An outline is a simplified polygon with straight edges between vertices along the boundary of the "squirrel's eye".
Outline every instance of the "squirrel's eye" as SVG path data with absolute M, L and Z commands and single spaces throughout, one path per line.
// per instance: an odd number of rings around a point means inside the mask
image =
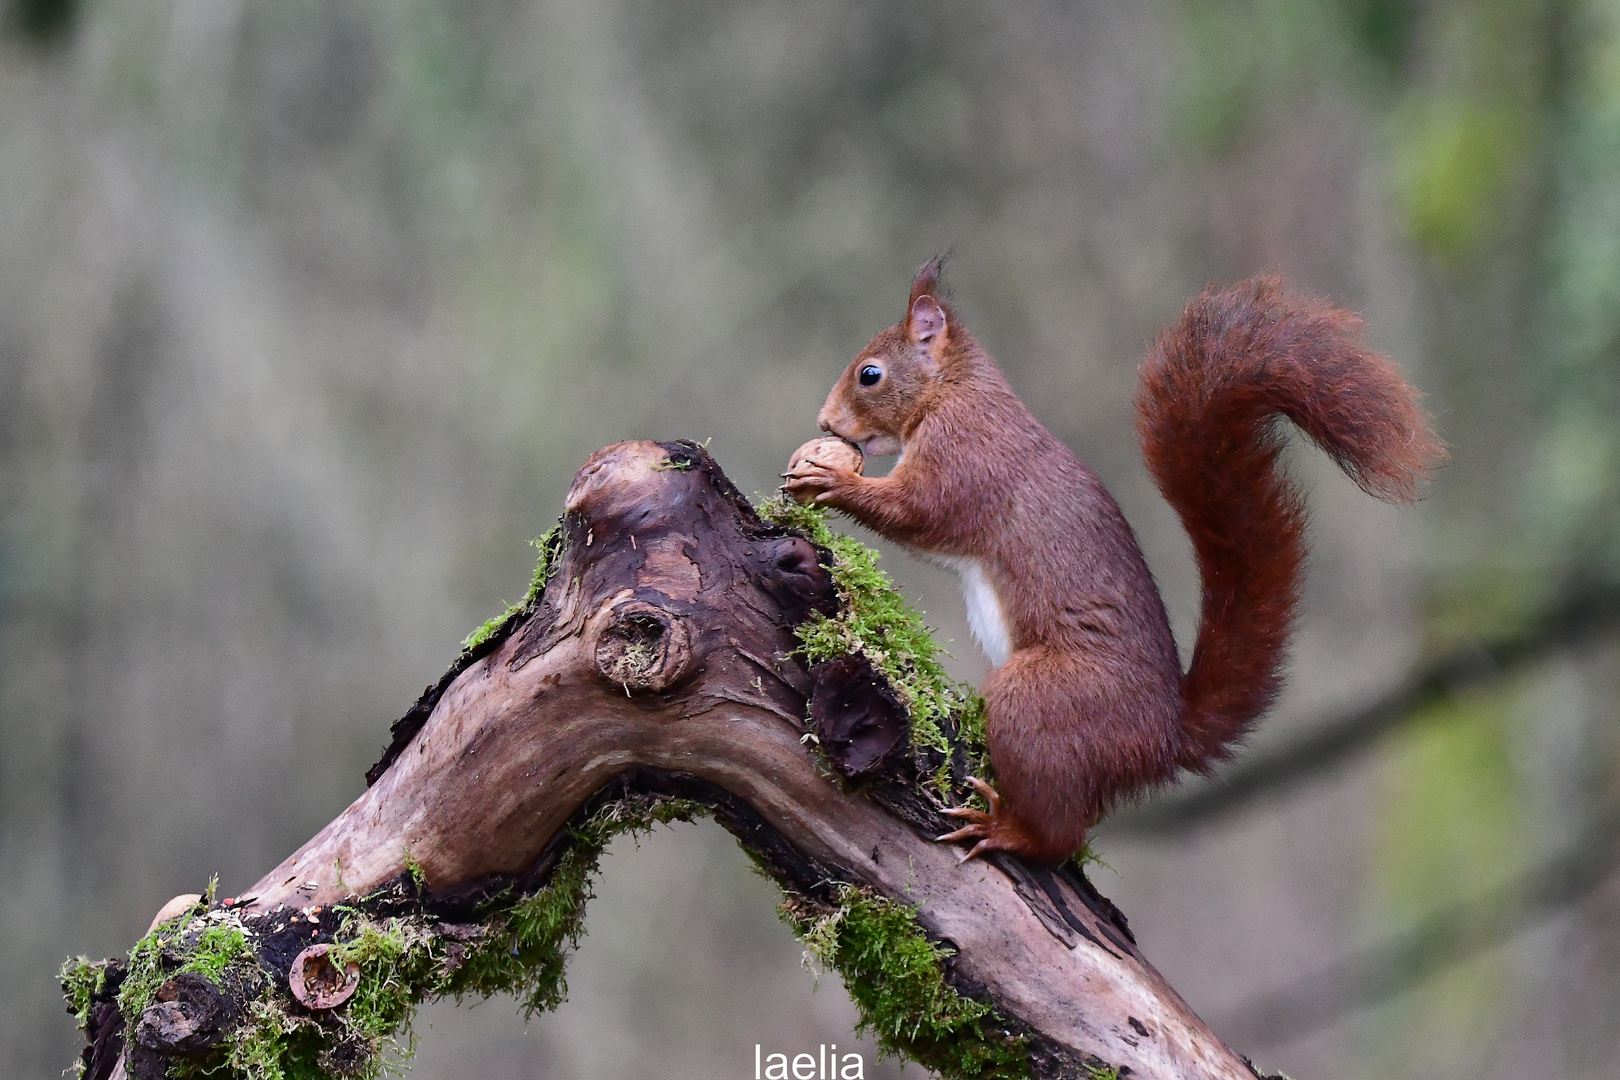
M 859 373 L 859 381 L 861 386 L 871 386 L 877 383 L 882 377 L 882 369 L 875 365 L 867 365 L 862 368 Z

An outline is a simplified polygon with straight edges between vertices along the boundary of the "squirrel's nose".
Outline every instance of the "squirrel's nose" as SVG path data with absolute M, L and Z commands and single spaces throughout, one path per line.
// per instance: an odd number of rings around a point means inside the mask
M 827 432 L 831 432 L 832 428 L 830 420 L 824 408 L 818 416 L 818 423 L 820 430 Z

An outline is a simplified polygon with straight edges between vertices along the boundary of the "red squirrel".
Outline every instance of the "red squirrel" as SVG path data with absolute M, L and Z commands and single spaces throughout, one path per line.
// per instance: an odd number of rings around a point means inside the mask
M 1190 667 L 1183 673 L 1162 600 L 1129 524 L 1101 481 L 1034 417 L 939 292 L 940 258 L 918 270 L 904 320 L 876 335 L 843 372 L 819 413 L 820 428 L 870 454 L 900 454 L 888 477 L 863 477 L 853 455 L 816 454 L 813 442 L 796 454 L 783 487 L 793 497 L 838 509 L 881 535 L 960 572 L 973 634 L 994 666 L 985 680 L 988 755 L 1001 791 L 974 779 L 990 810 L 948 810 L 966 823 L 941 841 L 977 841 L 963 860 L 997 849 L 1050 864 L 1080 851 L 1088 831 L 1115 802 L 1172 779 L 1181 768 L 1204 774 L 1225 758 L 1278 694 L 1287 640 L 1300 598 L 1307 515 L 1301 494 L 1277 468 L 1284 438 L 1273 418 L 1288 417 L 1368 493 L 1389 501 L 1413 502 L 1419 481 L 1446 457 L 1415 392 L 1389 361 L 1362 345 L 1358 317 L 1317 300 L 1289 295 L 1276 279 L 1264 277 L 1198 295 L 1153 346 L 1141 368 L 1136 399 L 1138 433 L 1150 473 L 1191 537 L 1203 586 L 1200 625 Z

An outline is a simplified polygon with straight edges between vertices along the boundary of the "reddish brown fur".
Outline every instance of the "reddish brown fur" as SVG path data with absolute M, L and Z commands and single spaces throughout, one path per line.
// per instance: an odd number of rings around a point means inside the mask
M 1418 479 L 1445 457 L 1415 394 L 1388 360 L 1365 349 L 1358 317 L 1320 301 L 1289 297 L 1275 278 L 1259 278 L 1223 292 L 1207 291 L 1189 304 L 1180 322 L 1161 337 L 1143 366 L 1137 395 L 1138 429 L 1148 467 L 1193 540 L 1204 588 L 1199 637 L 1181 688 L 1186 704 L 1181 766 L 1202 772 L 1229 755 L 1233 745 L 1276 698 L 1288 637 L 1297 607 L 1304 557 L 1305 508 L 1299 493 L 1276 469 L 1283 438 L 1272 417 L 1287 416 L 1370 494 L 1391 501 L 1414 501 Z
M 842 510 L 870 528 L 927 556 L 976 560 L 993 587 L 1009 631 L 1012 655 L 987 677 L 988 741 L 1003 800 L 990 814 L 972 814 L 961 836 L 1047 862 L 1078 851 L 1087 830 L 1118 799 L 1219 759 L 1275 696 L 1303 560 L 1303 506 L 1274 468 L 1281 442 L 1269 419 L 1279 413 L 1295 421 L 1372 494 L 1411 499 L 1417 478 L 1441 454 L 1412 392 L 1389 363 L 1357 345 L 1355 318 L 1318 302 L 1286 298 L 1275 281 L 1262 279 L 1196 299 L 1144 364 L 1137 407 L 1148 466 L 1192 536 L 1205 586 L 1202 624 L 1190 672 L 1182 676 L 1164 607 L 1133 534 L 1102 482 L 1030 414 L 992 361 L 936 295 L 940 263 L 934 259 L 917 274 L 906 319 L 876 336 L 843 373 L 821 412 L 822 427 L 877 453 L 905 451 L 887 478 L 806 462 L 790 471 L 788 490 Z M 860 386 L 860 370 L 874 362 L 883 369 L 877 385 Z

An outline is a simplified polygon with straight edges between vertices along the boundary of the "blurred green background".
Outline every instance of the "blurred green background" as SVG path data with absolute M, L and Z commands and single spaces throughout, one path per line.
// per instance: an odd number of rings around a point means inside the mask
M 451 660 L 464 633 L 525 591 L 537 536 L 587 453 L 619 438 L 702 438 L 744 491 L 768 491 L 852 351 L 901 314 L 912 267 L 947 247 L 958 307 L 1040 417 L 1106 478 L 1139 532 L 1186 643 L 1198 593 L 1183 532 L 1146 479 L 1131 431 L 1130 395 L 1143 345 L 1204 282 L 1271 270 L 1366 313 L 1373 337 L 1425 390 L 1456 458 L 1417 511 L 1375 505 L 1310 451 L 1291 456 L 1314 508 L 1313 566 L 1287 698 L 1253 743 L 1259 754 L 1386 690 L 1428 655 L 1528 625 L 1559 596 L 1620 577 L 1620 0 L 1292 0 L 964 3 L 683 0 L 9 0 L 0 59 L 0 1076 L 56 1076 L 79 1047 L 53 981 L 64 957 L 122 953 L 165 900 L 218 874 L 227 894 L 253 881 L 356 796 L 393 720 Z M 1487 679 L 1298 788 L 1173 836 L 1104 828 L 1097 881 L 1129 914 L 1148 955 L 1216 1029 L 1263 1064 L 1306 1078 L 1614 1077 L 1620 1070 L 1620 888 L 1613 880 L 1502 928 L 1453 964 L 1375 951 L 1382 992 L 1336 1003 L 1325 973 L 1573 851 L 1620 801 L 1620 646 L 1585 633 L 1508 678 Z M 509 1002 L 427 1008 L 413 1076 L 747 1077 L 755 1043 L 790 1050 L 853 1044 L 854 1012 L 833 976 L 817 980 L 728 837 L 706 823 L 613 849 L 560 1012 L 522 1025 Z M 893 552 L 885 560 L 951 642 L 959 675 L 982 675 L 953 579 Z M 1266 1006 L 1326 994 L 1308 1025 Z

